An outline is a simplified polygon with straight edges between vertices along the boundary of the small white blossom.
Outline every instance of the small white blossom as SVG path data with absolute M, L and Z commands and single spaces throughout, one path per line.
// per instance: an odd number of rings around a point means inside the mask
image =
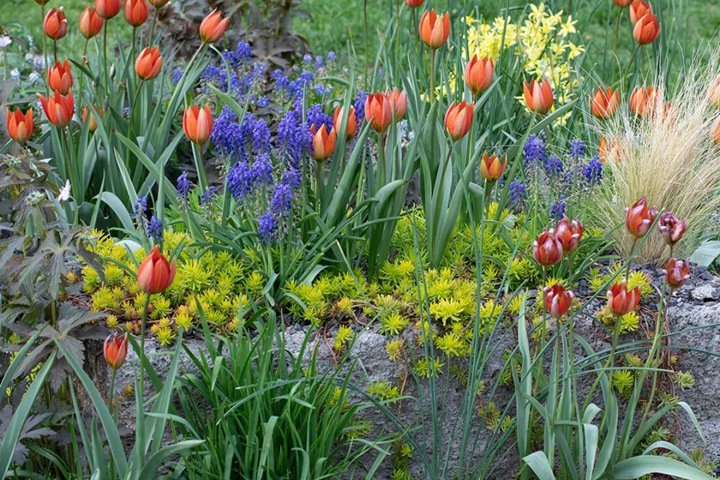
M 70 199 L 70 195 L 71 185 L 69 180 L 66 180 L 66 184 L 65 185 L 60 191 L 58 197 L 58 201 L 62 202 L 67 201 Z
M 12 41 L 9 36 L 0 36 L 0 48 L 4 48 L 8 46 L 12 43 Z
M 13 68 L 10 73 L 10 76 L 12 80 L 19 81 L 20 79 L 20 72 L 17 68 Z
M 37 72 L 33 72 L 28 76 L 28 80 L 33 84 L 37 83 L 40 79 L 41 78 L 39 74 Z

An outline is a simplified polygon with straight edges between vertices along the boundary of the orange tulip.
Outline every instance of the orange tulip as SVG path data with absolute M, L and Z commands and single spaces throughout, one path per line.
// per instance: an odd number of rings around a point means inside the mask
M 630 110 L 639 116 L 643 116 L 653 110 L 657 101 L 657 93 L 653 87 L 646 89 L 637 86 L 633 91 L 630 97 Z
M 55 94 L 47 98 L 41 94 L 37 94 L 40 100 L 47 118 L 50 123 L 58 127 L 63 127 L 68 125 L 72 119 L 74 113 L 75 105 L 72 92 L 69 92 L 67 96 L 65 96 L 58 92 L 53 93 Z
M 421 6 L 424 2 L 424 0 L 405 0 L 406 5 L 407 5 L 411 8 L 416 8 Z
M 546 310 L 551 317 L 558 319 L 562 317 L 570 308 L 574 295 L 571 291 L 567 290 L 561 285 L 556 283 L 551 287 L 547 287 L 543 290 L 544 298 L 544 303 Z
M 554 230 L 551 229 L 540 234 L 535 242 L 534 241 L 533 255 L 536 261 L 542 266 L 547 267 L 555 265 L 562 259 L 563 253 L 563 247 L 561 241 L 556 235 Z
M 661 32 L 661 27 L 659 24 L 656 16 L 651 14 L 647 14 L 636 22 L 633 28 L 633 38 L 641 45 L 649 44 L 655 41 Z
M 391 103 L 387 97 L 381 93 L 375 93 L 368 96 L 365 103 L 365 114 L 367 121 L 371 123 L 372 128 L 379 133 L 383 133 L 392 123 L 394 119 Z
M 629 233 L 636 239 L 642 238 L 649 230 L 656 218 L 658 213 L 655 207 L 648 209 L 645 196 L 643 196 L 630 207 L 625 209 L 626 215 L 626 226 Z
M 450 20 L 449 13 L 445 13 L 442 17 L 438 17 L 434 9 L 424 13 L 420 21 L 419 31 L 421 39 L 429 48 L 434 50 L 439 48 L 447 42 L 450 32 Z
M 213 126 L 213 119 L 211 109 L 207 104 L 201 109 L 196 105 L 185 110 L 183 117 L 183 128 L 186 135 L 192 142 L 200 146 L 204 144 L 209 140 Z
M 570 221 L 565 215 L 557 224 L 555 228 L 557 238 L 559 239 L 562 245 L 564 253 L 571 253 L 576 250 L 579 245 L 579 243 L 584 231 L 582 224 L 579 220 Z
M 444 122 L 446 130 L 447 130 L 452 140 L 457 141 L 467 134 L 472 124 L 474 115 L 474 104 L 463 101 L 457 104 L 452 103 L 446 113 Z
M 58 92 L 64 95 L 67 95 L 73 84 L 73 79 L 71 69 L 68 61 L 66 60 L 63 64 L 56 62 L 57 63 L 48 70 L 48 84 L 50 89 Z
M 598 88 L 591 102 L 591 110 L 593 115 L 601 119 L 608 119 L 614 115 L 619 105 L 619 96 L 617 92 L 613 92 L 609 87 L 604 90 L 602 88 Z
M 95 9 L 100 17 L 106 20 L 108 20 L 116 16 L 120 11 L 122 7 L 121 0 L 95 0 Z
M 161 8 L 169 2 L 169 0 L 148 0 L 150 4 L 151 4 L 157 9 Z
M 146 47 L 137 58 L 135 65 L 136 72 L 139 77 L 144 80 L 150 80 L 158 76 L 162 68 L 163 61 L 160 55 L 158 46 L 152 49 Z
M 171 265 L 167 259 L 160 251 L 158 246 L 155 246 L 139 266 L 137 274 L 137 280 L 139 288 L 144 292 L 150 294 L 160 293 L 166 290 L 171 284 L 175 276 L 176 270 L 176 262 L 174 259 Z
M 138 27 L 144 24 L 147 20 L 149 16 L 149 7 L 145 0 L 125 0 L 124 11 L 124 15 L 127 22 L 134 27 Z
M 337 135 L 335 129 L 333 128 L 328 132 L 325 125 L 323 124 L 318 131 L 313 132 L 313 158 L 320 163 L 330 157 L 333 153 L 336 147 Z
M 529 110 L 535 112 L 542 114 L 546 113 L 552 108 L 554 101 L 553 91 L 548 80 L 547 79 L 537 82 L 533 78 L 530 83 L 524 82 L 524 98 Z
M 354 107 L 350 106 L 349 112 L 347 116 L 345 132 L 345 137 L 347 141 L 351 140 L 356 135 L 357 127 L 357 123 L 355 111 Z M 333 119 L 333 123 L 334 129 L 339 130 L 342 120 L 345 115 L 345 107 L 337 106 L 334 112 Z
M 489 88 L 493 81 L 494 67 L 492 58 L 486 57 L 479 59 L 476 54 L 466 65 L 464 79 L 466 84 L 474 96 L 477 95 Z
M 399 122 L 404 116 L 406 112 L 407 108 L 407 96 L 406 92 L 394 89 L 390 92 L 386 92 L 385 95 L 390 102 L 391 110 L 393 111 L 394 117 L 395 122 Z
M 711 133 L 711 137 L 714 143 L 718 145 L 720 145 L 720 118 L 718 118 L 714 123 L 712 127 Z
M 105 112 L 105 108 L 99 111 L 98 112 L 97 106 L 88 107 L 90 106 L 86 106 L 83 108 L 82 119 L 83 123 L 89 122 L 88 130 L 93 134 L 97 129 L 98 125 L 95 116 L 91 113 L 89 109 L 92 108 L 102 118 Z
M 79 25 L 79 29 L 82 35 L 87 39 L 93 38 L 99 34 L 103 26 L 104 21 L 97 13 L 95 9 L 88 6 L 81 15 Z
M 120 336 L 116 334 L 111 334 L 106 339 L 104 343 L 104 357 L 109 366 L 114 370 L 118 370 L 123 364 L 126 358 L 128 347 L 128 339 L 127 334 Z
M 622 281 L 615 283 L 607 293 L 608 302 L 607 307 L 611 313 L 617 316 L 622 316 L 635 310 L 639 304 L 641 297 L 640 286 L 628 291 L 627 283 L 624 279 Z
M 653 14 L 653 10 L 651 5 L 647 2 L 643 0 L 634 0 L 630 6 L 629 11 L 629 15 L 631 24 L 634 25 L 639 20 L 647 14 Z
M 480 170 L 481 176 L 489 182 L 497 181 L 503 174 L 507 165 L 507 155 L 502 163 L 496 154 L 489 156 L 487 152 L 484 151 L 480 166 Z
M 633 1 L 634 0 L 614 0 L 614 3 L 619 6 L 619 7 L 624 8 L 630 5 Z
M 223 36 L 228 27 L 229 22 L 229 18 L 222 18 L 222 13 L 214 9 L 203 21 L 200 26 L 199 32 L 203 43 L 214 43 L 220 40 Z
M 690 268 L 688 262 L 680 260 L 671 257 L 666 264 L 664 270 L 666 280 L 670 288 L 674 290 L 684 285 L 686 281 L 690 276 Z
M 716 106 L 716 107 L 720 107 L 720 77 L 717 77 L 714 81 L 709 91 L 709 98 L 712 104 Z
M 31 107 L 24 115 L 20 109 L 11 112 L 8 108 L 6 115 L 6 123 L 8 135 L 14 140 L 20 144 L 24 143 L 31 137 L 34 130 L 33 111 Z
M 44 19 L 43 26 L 45 34 L 50 38 L 55 41 L 59 40 L 65 36 L 67 32 L 67 21 L 66 16 L 62 7 L 58 8 L 60 9 L 53 8 L 47 13 Z

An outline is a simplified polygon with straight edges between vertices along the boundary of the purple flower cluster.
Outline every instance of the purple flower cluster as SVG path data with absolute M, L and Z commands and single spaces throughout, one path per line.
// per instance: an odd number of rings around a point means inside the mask
M 161 221 L 153 215 L 150 220 L 147 226 L 147 233 L 148 237 L 157 240 L 162 240 L 163 236 L 163 225 Z
M 187 176 L 187 172 L 183 172 L 177 179 L 177 195 L 181 198 L 183 202 L 187 202 L 191 188 L 191 184 Z
M 552 219 L 559 220 L 565 215 L 566 206 L 565 199 L 564 195 L 560 195 L 555 203 L 552 206 L 551 204 L 550 213 Z
M 543 163 L 546 161 L 546 150 L 543 138 L 532 133 L 528 138 L 523 149 L 523 157 L 526 165 L 536 162 Z
M 512 181 L 509 186 L 510 202 L 513 207 L 514 208 L 518 209 L 521 205 L 527 196 L 527 193 L 525 185 L 517 181 Z

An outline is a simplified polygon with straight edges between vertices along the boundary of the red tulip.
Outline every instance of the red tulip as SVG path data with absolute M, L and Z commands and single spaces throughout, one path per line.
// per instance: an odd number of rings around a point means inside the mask
M 95 0 L 95 9 L 100 17 L 106 20 L 108 20 L 116 16 L 120 11 L 122 7 L 121 0 Z
M 124 11 L 124 15 L 127 22 L 134 27 L 138 27 L 144 24 L 147 20 L 149 16 L 149 7 L 145 0 L 125 0 Z
M 628 6 L 632 3 L 633 0 L 614 0 L 614 3 L 619 6 L 619 7 L 624 8 Z
M 643 0 L 634 0 L 630 6 L 629 11 L 629 15 L 631 24 L 634 25 L 639 20 L 647 14 L 653 14 L 653 10 L 651 5 L 647 2 Z
M 452 140 L 457 141 L 467 134 L 472 124 L 474 115 L 474 104 L 463 101 L 457 104 L 452 103 L 446 113 L 444 122 L 446 130 L 447 130 Z
M 95 9 L 87 6 L 81 15 L 79 23 L 79 29 L 82 35 L 87 39 L 93 38 L 99 34 L 104 24 L 103 18 L 98 15 Z
M 658 223 L 658 228 L 661 234 L 670 247 L 674 246 L 677 242 L 681 240 L 687 228 L 687 224 L 685 221 L 681 221 L 670 212 L 666 211 L 661 214 Z
M 633 91 L 630 97 L 630 108 L 632 112 L 639 116 L 643 116 L 653 110 L 657 101 L 657 92 L 652 86 L 646 89 L 638 86 Z
M 167 259 L 160 251 L 158 246 L 155 246 L 139 266 L 137 274 L 137 280 L 139 288 L 146 293 L 151 294 L 161 293 L 167 289 L 171 284 L 175 276 L 176 270 L 176 262 L 174 259 L 171 265 Z
M 127 334 L 120 336 L 116 334 L 111 334 L 106 339 L 104 343 L 104 357 L 108 365 L 114 370 L 118 370 L 123 364 L 126 358 L 128 347 L 128 339 Z
M 371 123 L 372 128 L 379 133 L 383 133 L 393 122 L 394 118 L 390 101 L 384 94 L 380 93 L 368 95 L 365 104 L 365 114 L 367 121 Z
M 228 27 L 229 22 L 229 18 L 222 18 L 222 13 L 214 9 L 203 21 L 200 26 L 199 32 L 203 43 L 215 43 L 221 39 Z
M 66 60 L 63 64 L 56 62 L 57 63 L 48 70 L 48 84 L 51 90 L 58 92 L 64 95 L 68 94 L 73 84 L 73 79 L 71 69 L 68 61 Z
M 407 108 L 407 96 L 406 92 L 394 89 L 390 92 L 386 91 L 385 95 L 390 103 L 391 109 L 394 115 L 394 121 L 399 122 L 404 116 L 406 112 Z
M 163 60 L 159 53 L 159 48 L 155 47 L 152 49 L 146 47 L 137 58 L 135 65 L 136 72 L 139 77 L 144 80 L 150 80 L 158 76 L 162 68 Z
M 442 17 L 438 17 L 434 9 L 425 12 L 421 18 L 419 29 L 421 39 L 429 48 L 434 50 L 439 48 L 447 42 L 450 32 L 450 20 L 449 13 L 445 13 Z
M 594 116 L 601 119 L 608 119 L 614 115 L 619 105 L 619 96 L 617 92 L 613 92 L 611 88 L 604 89 L 598 88 L 591 102 L 591 111 Z
M 333 153 L 336 147 L 337 135 L 335 130 L 333 127 L 328 133 L 326 126 L 323 124 L 318 131 L 313 132 L 313 158 L 320 163 L 330 157 Z
M 657 216 L 657 211 L 655 207 L 648 209 L 645 196 L 643 196 L 629 208 L 626 208 L 626 226 L 629 232 L 634 238 L 639 239 L 646 235 Z
M 345 132 L 345 137 L 347 141 L 351 140 L 356 135 L 357 127 L 357 121 L 354 107 L 350 106 L 349 112 L 347 116 Z M 345 115 L 345 107 L 337 106 L 334 112 L 333 119 L 333 123 L 334 129 L 339 130 L 342 120 Z
M 545 267 L 553 266 L 561 260 L 563 255 L 563 247 L 553 228 L 540 234 L 534 244 L 533 256 L 538 263 Z
M 67 20 L 63 9 L 61 6 L 59 9 L 53 8 L 47 13 L 44 19 L 43 26 L 45 34 L 50 38 L 55 41 L 59 40 L 65 36 L 67 32 Z
M 192 142 L 200 146 L 204 144 L 209 140 L 213 126 L 213 119 L 211 109 L 207 104 L 201 109 L 196 105 L 185 110 L 183 117 L 183 128 L 186 135 Z
M 607 293 L 608 301 L 607 306 L 610 312 L 617 316 L 622 316 L 636 309 L 641 299 L 640 286 L 628 291 L 626 281 L 622 279 L 622 281 L 615 283 Z
M 55 94 L 47 98 L 41 94 L 37 94 L 40 100 L 47 118 L 50 123 L 58 127 L 63 127 L 68 125 L 72 119 L 74 113 L 75 105 L 72 92 L 69 92 L 67 96 L 65 96 L 58 92 L 53 93 Z
M 554 101 L 553 91 L 548 80 L 547 79 L 537 82 L 533 78 L 530 83 L 524 82 L 524 99 L 529 110 L 535 112 L 542 114 L 546 113 L 552 108 Z
M 547 287 L 543 290 L 544 296 L 544 303 L 546 310 L 553 318 L 558 319 L 562 317 L 570 308 L 574 295 L 571 291 L 567 290 L 560 284 L 555 284 L 551 287 Z
M 479 59 L 475 54 L 472 59 L 466 64 L 464 78 L 466 84 L 472 93 L 474 95 L 478 95 L 490 87 L 493 81 L 494 67 L 492 58 L 486 57 Z
M 6 116 L 6 123 L 8 135 L 14 140 L 20 144 L 23 144 L 31 137 L 34 130 L 33 111 L 31 107 L 24 115 L 20 109 L 11 112 L 8 108 Z
M 557 238 L 560 240 L 564 252 L 569 254 L 576 250 L 582 237 L 584 230 L 580 220 L 574 220 L 571 222 L 565 215 L 557 224 L 555 229 Z
M 661 32 L 661 26 L 660 26 L 656 16 L 651 14 L 647 14 L 636 22 L 633 28 L 633 38 L 641 45 L 649 44 L 655 41 Z
M 423 4 L 424 0 L 404 0 L 406 4 L 407 5 L 411 8 L 415 8 L 419 7 Z
M 507 155 L 502 163 L 496 155 L 489 156 L 487 152 L 484 151 L 480 166 L 480 172 L 483 178 L 490 182 L 497 181 L 502 175 L 507 165 Z
M 680 260 L 671 257 L 666 264 L 664 271 L 667 282 L 670 288 L 674 290 L 683 286 L 690 275 L 690 270 L 688 262 Z

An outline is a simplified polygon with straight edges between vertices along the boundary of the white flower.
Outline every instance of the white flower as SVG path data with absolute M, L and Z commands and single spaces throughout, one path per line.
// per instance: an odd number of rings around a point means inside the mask
M 69 180 L 67 180 L 65 185 L 60 191 L 58 197 L 58 201 L 62 202 L 67 201 L 70 199 L 70 195 L 71 185 Z
M 35 72 L 33 72 L 28 76 L 28 80 L 33 84 L 37 83 L 40 79 L 40 77 L 39 73 Z
M 12 80 L 19 81 L 20 79 L 20 71 L 16 68 L 15 68 L 11 70 L 10 75 Z
M 12 43 L 12 41 L 9 36 L 0 36 L 0 48 L 4 48 L 8 46 Z

